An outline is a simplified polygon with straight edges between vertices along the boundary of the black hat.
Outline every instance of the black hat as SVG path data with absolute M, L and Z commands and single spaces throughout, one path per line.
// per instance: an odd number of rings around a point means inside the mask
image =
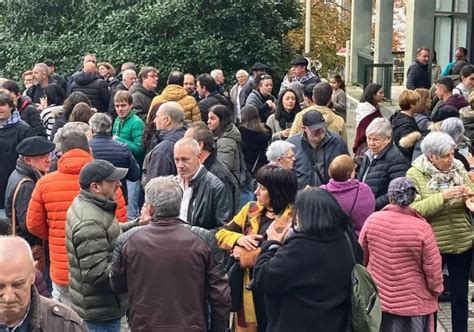
M 317 111 L 308 111 L 310 112 L 306 112 L 303 116 L 302 124 L 308 128 L 312 130 L 320 129 L 321 128 L 325 128 L 326 126 L 325 120 L 321 113 Z
M 90 184 L 94 182 L 98 182 L 106 180 L 112 181 L 116 180 L 120 180 L 125 177 L 128 172 L 128 168 L 118 168 L 109 162 L 105 160 L 96 159 L 89 162 L 84 166 L 80 172 L 79 177 L 79 182 L 82 189 L 86 189 L 89 188 Z
M 294 59 L 290 62 L 291 67 L 292 66 L 299 65 L 308 66 L 308 60 L 304 57 L 298 57 Z
M 52 142 L 46 138 L 41 136 L 34 136 L 23 139 L 16 148 L 16 150 L 20 155 L 25 156 L 38 156 L 47 154 L 51 152 L 55 149 L 56 145 Z
M 260 62 L 258 62 L 254 63 L 251 67 L 252 72 L 253 71 L 262 70 L 266 70 L 270 69 L 264 64 Z

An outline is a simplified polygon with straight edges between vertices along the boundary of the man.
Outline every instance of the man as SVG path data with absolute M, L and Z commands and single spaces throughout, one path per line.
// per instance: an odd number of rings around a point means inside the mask
M 200 147 L 200 152 L 199 157 L 200 161 L 206 169 L 220 179 L 223 183 L 225 187 L 225 191 L 232 193 L 232 197 L 233 205 L 231 214 L 234 215 L 236 214 L 240 204 L 240 188 L 236 178 L 230 172 L 217 156 L 216 146 L 214 136 L 207 126 L 203 123 L 196 123 L 186 130 L 184 137 L 187 138 L 192 138 L 196 140 Z
M 60 143 L 62 155 L 58 162 L 58 170 L 48 174 L 39 179 L 33 191 L 28 209 L 26 221 L 27 227 L 31 234 L 43 240 L 48 240 L 51 263 L 50 268 L 50 273 L 53 284 L 53 298 L 63 303 L 70 304 L 68 282 L 69 271 L 65 239 L 66 212 L 79 192 L 79 174 L 84 165 L 92 160 L 87 137 L 82 133 L 74 131 L 60 134 Z M 125 203 L 120 189 L 118 193 L 118 207 L 116 211 L 117 219 L 121 222 L 127 221 Z
M 407 72 L 407 77 L 406 82 L 407 89 L 414 90 L 418 88 L 430 89 L 431 85 L 430 70 L 428 66 L 430 55 L 430 49 L 423 47 L 417 50 L 416 54 L 416 58 L 413 64 L 409 68 Z
M 149 161 L 144 174 L 145 179 L 144 184 L 148 183 L 151 179 L 159 176 L 176 175 L 177 173 L 176 167 L 174 163 L 174 144 L 183 137 L 186 130 L 183 126 L 184 122 L 184 114 L 183 109 L 179 103 L 175 102 L 166 102 L 159 107 L 159 108 L 154 121 L 157 130 L 159 131 L 158 138 L 159 143 L 153 148 L 148 157 Z
M 160 177 L 150 180 L 145 189 L 145 209 L 153 218 L 149 225 L 135 228 L 119 237 L 114 251 L 110 278 L 112 287 L 118 293 L 128 293 L 130 305 L 130 323 L 132 331 L 158 331 L 162 330 L 177 331 L 226 331 L 230 310 L 230 292 L 227 279 L 216 262 L 209 246 L 192 230 L 183 226 L 183 222 L 179 218 L 181 202 L 183 193 L 173 177 Z M 211 313 L 210 326 L 208 322 L 208 311 L 210 307 Z M 144 285 L 153 285 L 153 287 L 144 287 Z
M 444 76 L 453 75 L 452 70 L 455 64 L 460 61 L 468 62 L 467 58 L 468 52 L 466 48 L 464 47 L 459 47 L 455 49 L 454 61 L 451 62 L 447 64 L 440 76 Z
M 9 176 L 14 171 L 18 157 L 18 153 L 16 150 L 17 145 L 25 138 L 36 135 L 35 134 L 34 130 L 27 124 L 21 120 L 19 113 L 15 109 L 14 102 L 10 95 L 0 91 L 0 158 L 1 162 L 0 173 L 0 217 L 5 217 L 5 192 Z
M 103 160 L 93 160 L 86 164 L 82 169 L 79 176 L 80 191 L 67 212 L 66 237 L 67 254 L 70 267 L 69 284 L 72 308 L 85 320 L 90 331 L 104 330 L 120 332 L 120 321 L 127 309 L 128 304 L 124 295 L 116 296 L 110 287 L 109 278 L 113 248 L 122 228 L 128 229 L 139 224 L 137 220 L 121 225 L 115 221 L 116 197 L 116 191 L 120 186 L 120 181 L 129 171 L 125 168 L 117 168 L 107 161 Z
M 138 75 L 138 81 L 133 84 L 129 91 L 131 93 L 133 100 L 133 107 L 136 111 L 136 114 L 143 120 L 145 120 L 153 98 L 158 94 L 154 91 L 158 87 L 159 73 L 157 69 L 153 67 L 143 67 L 140 71 Z
M 65 92 L 67 89 L 67 81 L 61 76 L 55 72 L 57 70 L 53 61 L 49 59 L 47 59 L 42 62 L 47 65 L 48 69 L 48 75 L 55 80 L 57 85 L 60 86 Z
M 223 183 L 214 175 L 206 170 L 199 160 L 200 149 L 199 144 L 193 139 L 183 138 L 176 143 L 174 147 L 174 158 L 178 174 L 179 184 L 183 191 L 183 198 L 180 213 L 180 218 L 190 224 L 207 229 L 216 229 L 222 226 L 233 217 L 231 212 L 233 203 L 232 198 L 232 193 L 226 191 Z
M 20 115 L 21 119 L 31 126 L 37 135 L 46 137 L 46 129 L 40 116 L 40 113 L 35 106 L 28 97 L 24 97 L 21 95 L 19 87 L 16 82 L 11 80 L 7 80 L 2 86 L 2 88 L 8 90 L 9 93 Z
M 240 107 L 244 106 L 248 96 L 249 96 L 253 89 L 255 89 L 255 80 L 258 75 L 267 73 L 268 69 L 270 68 L 264 64 L 259 62 L 255 62 L 251 67 L 252 75 L 248 80 L 246 84 L 242 87 L 242 90 L 239 95 L 239 101 Z
M 75 75 L 82 71 L 86 63 L 91 62 L 94 64 L 97 64 L 96 54 L 86 54 L 83 58 L 82 64 L 78 65 L 73 75 L 72 74 L 68 81 L 66 92 L 70 90 L 70 87 L 73 81 Z
M 109 104 L 109 107 L 108 112 L 114 121 L 117 115 L 115 111 L 114 103 L 114 99 L 116 92 L 121 91 L 128 91 L 135 82 L 137 78 L 136 72 L 132 69 L 128 69 L 122 72 L 122 81 L 117 85 L 113 91 L 111 91 L 111 96 Z
M 35 278 L 35 264 L 31 251 L 27 242 L 23 238 L 12 236 L 0 236 L 0 284 L 0 331 L 59 331 L 82 332 L 88 331 L 82 319 L 75 312 L 56 301 L 40 296 L 34 284 Z
M 436 81 L 435 90 L 436 95 L 439 99 L 438 103 L 435 106 L 431 114 L 431 120 L 434 122 L 438 122 L 450 117 L 459 117 L 459 110 L 464 107 L 468 106 L 469 104 L 462 95 L 453 95 L 454 84 L 452 78 L 445 76 L 440 78 Z
M 38 105 L 41 103 L 41 99 L 45 97 L 44 88 L 52 84 L 52 94 L 60 96 L 64 96 L 65 92 L 56 82 L 53 78 L 49 76 L 48 72 L 48 68 L 46 64 L 42 63 L 36 63 L 33 69 L 33 76 L 35 83 L 27 90 L 26 94 L 32 101 L 34 103 Z
M 201 74 L 197 79 L 196 87 L 201 100 L 198 104 L 201 114 L 201 118 L 204 123 L 207 123 L 208 118 L 208 114 L 210 107 L 219 104 L 226 106 L 232 114 L 232 107 L 229 102 L 224 96 L 219 93 L 218 88 L 216 81 L 212 78 L 210 74 Z
M 302 130 L 302 118 L 307 112 L 316 110 L 323 115 L 326 125 L 326 129 L 330 131 L 339 134 L 347 143 L 347 138 L 345 122 L 343 118 L 333 112 L 334 111 L 327 106 L 331 103 L 331 98 L 333 90 L 329 84 L 325 82 L 321 82 L 314 86 L 313 93 L 313 98 L 315 105 L 311 106 L 296 114 L 290 133 L 290 137 L 299 134 Z
M 195 98 L 196 102 L 199 102 L 199 95 L 195 89 L 195 79 L 193 75 L 189 73 L 186 73 L 184 76 L 184 83 L 183 85 L 189 95 Z
M 122 181 L 122 187 L 124 195 L 126 201 L 128 201 L 127 181 L 135 182 L 139 180 L 141 176 L 141 171 L 139 166 L 127 145 L 116 140 L 112 139 L 111 130 L 112 132 L 112 120 L 107 114 L 101 113 L 95 113 L 89 121 L 89 124 L 92 137 L 91 137 L 89 142 L 94 158 L 106 160 L 113 164 L 115 167 L 128 168 L 128 173 Z
M 225 77 L 223 71 L 220 69 L 215 69 L 210 72 L 211 77 L 215 80 L 218 87 L 218 89 L 219 93 L 227 97 L 228 97 L 228 92 L 225 91 L 224 88 Z
M 461 81 L 453 90 L 453 95 L 462 95 L 467 102 L 469 102 L 469 95 L 474 86 L 474 65 L 467 64 L 469 65 L 463 66 L 460 73 L 461 77 Z
M 294 166 L 298 179 L 298 188 L 303 189 L 307 186 L 318 186 L 328 183 L 329 179 L 328 169 L 331 162 L 334 158 L 342 154 L 349 154 L 346 143 L 340 135 L 333 133 L 326 129 L 326 123 L 322 114 L 317 111 L 310 111 L 304 114 L 302 121 L 302 128 L 303 132 L 297 135 L 290 137 L 287 142 L 295 145 L 294 151 L 296 159 Z
M 233 123 L 237 123 L 240 122 L 241 116 L 241 107 L 244 107 L 240 103 L 240 97 L 239 99 L 240 94 L 248 80 L 249 76 L 246 70 L 241 69 L 236 72 L 237 83 L 231 88 L 230 93 L 230 99 L 234 106 L 233 119 Z
M 110 93 L 108 83 L 98 76 L 95 63 L 91 62 L 88 62 L 84 64 L 83 70 L 73 75 L 73 80 L 69 88 L 67 95 L 69 95 L 73 92 L 77 91 L 82 92 L 90 99 L 92 106 L 96 108 L 98 112 L 105 112 L 107 111 L 110 99 Z
M 153 99 L 148 112 L 148 117 L 147 122 L 150 122 L 152 120 L 151 116 L 153 116 L 151 109 L 157 104 L 159 105 L 165 103 L 169 101 L 174 101 L 181 105 L 185 116 L 185 120 L 192 122 L 201 122 L 201 115 L 200 110 L 195 99 L 188 95 L 187 91 L 184 87 L 184 74 L 179 71 L 171 71 L 168 77 L 167 84 L 166 88 L 162 92 L 162 93 L 154 98 Z
M 308 69 L 309 61 L 304 57 L 297 57 L 290 62 L 292 73 L 291 82 L 298 82 L 306 86 L 310 84 L 319 83 L 321 82 L 320 77 Z M 289 87 L 284 80 L 283 81 L 280 88 L 280 92 Z

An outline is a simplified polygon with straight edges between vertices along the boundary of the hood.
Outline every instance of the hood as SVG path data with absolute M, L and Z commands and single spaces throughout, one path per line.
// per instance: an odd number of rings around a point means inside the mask
M 141 83 L 135 83 L 130 87 L 129 92 L 132 94 L 138 92 L 150 97 L 153 97 L 157 95 L 157 93 L 153 90 L 149 90 L 145 89 Z
M 395 113 L 391 115 L 390 120 L 390 121 L 392 125 L 392 129 L 394 130 L 412 121 L 408 115 L 401 113 L 401 111 L 396 111 Z
M 454 107 L 458 110 L 459 110 L 464 107 L 469 106 L 469 104 L 464 98 L 462 95 L 453 95 L 449 97 L 448 97 L 445 103 L 445 105 L 449 105 Z
M 329 184 L 321 186 L 322 189 L 325 189 L 330 192 L 336 194 L 343 194 L 348 193 L 354 191 L 356 191 L 359 186 L 359 181 L 356 179 L 352 179 L 348 181 L 340 182 L 335 180 L 331 178 L 328 183 Z
M 94 80 L 99 79 L 98 75 L 95 73 L 90 73 L 82 72 L 82 71 L 75 74 L 74 73 L 73 79 L 76 84 L 83 86 L 87 85 L 94 81 Z
M 167 131 L 162 131 L 158 134 L 158 138 L 159 142 L 161 142 L 165 140 L 175 143 L 183 137 L 186 130 L 186 128 L 182 127 L 178 128 L 177 128 Z
M 368 102 L 362 102 L 364 103 L 359 102 L 357 105 L 356 110 L 356 126 L 358 126 L 361 121 L 366 117 L 371 114 L 377 111 L 377 109 L 373 105 Z
M 58 162 L 58 171 L 62 173 L 71 174 L 76 174 L 78 175 L 83 166 L 94 158 L 87 152 L 81 149 L 72 149 L 61 156 Z
M 185 88 L 181 86 L 173 84 L 170 84 L 162 91 L 161 96 L 168 101 L 177 101 L 181 99 L 186 96 L 187 96 L 187 92 Z
M 239 145 L 241 141 L 241 136 L 240 132 L 236 126 L 234 124 L 230 123 L 223 129 L 222 133 L 219 138 L 229 138 L 234 139 Z

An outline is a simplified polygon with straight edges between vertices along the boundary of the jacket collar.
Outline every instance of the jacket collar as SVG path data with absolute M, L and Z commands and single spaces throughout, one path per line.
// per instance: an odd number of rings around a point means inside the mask
M 117 206 L 116 202 L 108 199 L 97 196 L 85 190 L 81 189 L 80 192 L 79 197 L 85 201 L 89 202 L 101 209 L 108 212 L 113 213 L 115 212 Z
M 32 284 L 31 291 L 30 308 L 29 317 L 29 321 L 30 331 L 43 331 L 45 330 L 43 324 L 42 314 L 41 309 L 41 298 L 35 286 L 33 285 Z
M 36 182 L 41 176 L 40 172 L 35 170 L 30 166 L 26 164 L 23 160 L 19 158 L 17 161 L 16 166 L 16 170 L 22 175 L 24 175 L 30 178 Z
M 195 185 L 200 183 L 205 176 L 207 172 L 206 168 L 202 165 L 201 164 L 200 168 L 193 178 L 191 179 L 189 183 L 189 187 L 193 187 Z
M 401 207 L 397 205 L 393 204 L 388 204 L 381 210 L 384 211 L 391 211 L 396 212 L 407 215 L 419 218 L 425 221 L 426 221 L 418 212 L 410 207 Z
M 133 117 L 136 113 L 136 112 L 133 108 L 131 111 L 125 118 L 121 119 L 120 119 L 122 123 L 126 122 L 128 120 Z
M 153 218 L 149 224 L 155 227 L 158 226 L 173 225 L 186 223 L 180 219 L 178 218 L 180 217 L 153 217 Z
M 203 165 L 205 168 L 209 170 L 209 169 L 215 162 L 217 158 L 217 152 L 215 151 L 213 152 L 211 152 L 209 156 L 204 160 Z

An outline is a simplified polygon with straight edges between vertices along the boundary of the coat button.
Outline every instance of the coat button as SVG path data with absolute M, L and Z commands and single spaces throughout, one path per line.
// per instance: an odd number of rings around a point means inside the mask
M 58 306 L 54 306 L 53 309 L 55 312 L 59 312 L 59 307 Z

